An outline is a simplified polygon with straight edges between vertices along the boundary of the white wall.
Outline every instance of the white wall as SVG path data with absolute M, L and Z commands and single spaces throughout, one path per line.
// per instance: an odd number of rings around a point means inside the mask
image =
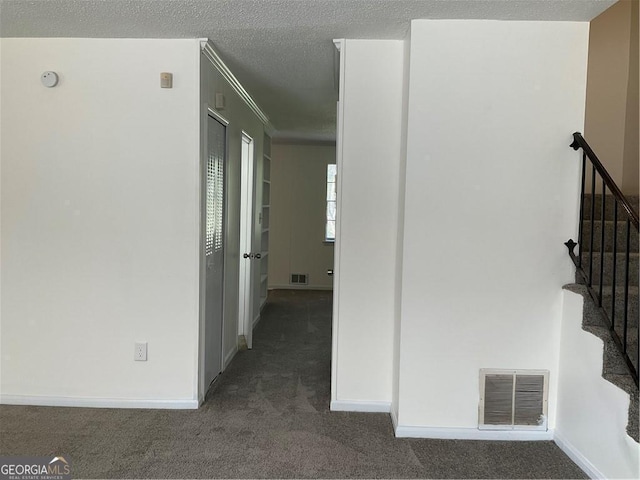
M 202 82 L 201 100 L 202 104 L 202 121 L 206 122 L 207 113 L 205 108 L 215 106 L 215 93 L 222 93 L 225 98 L 225 108 L 217 111 L 229 123 L 227 127 L 227 137 L 228 157 L 226 174 L 226 189 L 225 224 L 226 228 L 224 277 L 225 277 L 223 334 L 223 357 L 226 366 L 238 349 L 238 311 L 240 254 L 239 250 L 240 240 L 240 207 L 241 153 L 242 131 L 246 132 L 254 140 L 255 169 L 254 182 L 257 188 L 256 199 L 261 199 L 261 190 L 264 125 L 232 88 L 213 65 L 203 55 L 201 68 Z M 259 315 L 260 294 L 258 288 L 260 273 L 259 265 L 256 261 L 254 279 L 254 316 Z M 260 225 L 257 219 L 261 209 L 253 208 L 256 219 L 255 246 L 254 251 L 258 251 Z
M 399 383 L 399 425 L 424 428 L 419 433 L 425 437 L 440 428 L 478 428 L 479 368 L 550 369 L 550 427 L 554 427 L 561 310 L 561 286 L 572 280 L 572 268 L 563 242 L 574 235 L 576 220 L 578 157 L 569 147 L 572 132 L 583 128 L 588 34 L 587 23 L 483 21 L 438 21 L 420 20 L 412 21 L 402 285 L 402 317 Z
M 197 406 L 197 381 L 199 217 L 199 43 L 193 40 L 9 39 L 2 39 L 1 252 L 1 389 L 3 402 L 132 405 Z M 48 69 L 60 73 L 59 86 L 47 90 L 40 82 L 40 75 Z M 148 341 L 148 362 L 133 362 L 135 341 Z M 160 89 L 160 71 L 174 72 L 174 89 Z
M 582 330 L 583 299 L 580 295 L 563 290 L 563 315 L 561 333 L 558 404 L 558 419 L 556 427 L 556 441 L 569 456 L 594 478 L 640 478 L 640 447 L 626 433 L 628 415 L 629 395 L 604 379 L 601 375 L 603 358 L 603 342 L 595 336 Z
M 394 425 L 397 425 L 400 398 L 399 397 L 400 346 L 402 321 L 401 301 L 402 297 L 402 268 L 404 233 L 404 217 L 405 203 L 404 194 L 406 186 L 406 165 L 408 122 L 408 117 L 411 41 L 411 32 L 409 31 L 403 43 L 403 80 L 402 103 L 401 142 L 399 177 L 397 239 L 395 265 L 395 287 L 394 298 L 395 306 L 393 339 L 392 396 L 391 415 Z
M 345 40 L 341 54 L 342 81 L 340 97 L 338 155 L 338 178 L 340 195 L 338 201 L 339 240 L 336 244 L 337 273 L 340 277 L 335 286 L 332 409 L 378 409 L 389 411 L 392 393 L 392 359 L 395 306 L 395 285 L 400 165 L 403 76 L 403 42 L 394 40 Z
M 314 145 L 277 144 L 272 145 L 269 269 L 269 288 L 300 288 L 290 285 L 290 274 L 295 273 L 307 274 L 309 283 L 305 287 L 311 289 L 331 289 L 333 285 L 332 277 L 327 275 L 327 269 L 333 269 L 333 243 L 324 243 L 326 218 L 326 179 L 327 165 L 336 163 L 336 146 Z

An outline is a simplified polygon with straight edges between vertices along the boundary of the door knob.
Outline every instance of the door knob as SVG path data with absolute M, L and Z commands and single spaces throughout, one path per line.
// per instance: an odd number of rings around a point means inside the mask
M 243 258 L 247 259 L 248 258 L 253 258 L 253 254 L 248 253 L 244 253 L 243 256 Z
M 255 259 L 261 259 L 261 255 L 260 253 L 256 253 L 254 256 Z

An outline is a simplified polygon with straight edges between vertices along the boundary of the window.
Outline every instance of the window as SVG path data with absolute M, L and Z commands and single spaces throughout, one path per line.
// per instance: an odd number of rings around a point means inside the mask
M 330 242 L 335 242 L 336 209 L 336 175 L 337 171 L 336 164 L 329 164 L 327 167 L 327 175 L 326 216 L 325 241 Z

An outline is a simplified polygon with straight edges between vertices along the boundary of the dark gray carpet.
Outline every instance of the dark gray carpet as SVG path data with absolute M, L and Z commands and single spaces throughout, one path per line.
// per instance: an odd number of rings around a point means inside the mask
M 327 292 L 274 291 L 254 335 L 254 350 L 240 352 L 198 411 L 171 411 L 0 406 L 0 454 L 5 455 L 62 455 L 71 460 L 74 478 L 423 478 L 588 478 L 551 442 L 495 442 L 395 439 L 388 414 L 374 414 L 329 412 L 330 387 L 331 295 Z

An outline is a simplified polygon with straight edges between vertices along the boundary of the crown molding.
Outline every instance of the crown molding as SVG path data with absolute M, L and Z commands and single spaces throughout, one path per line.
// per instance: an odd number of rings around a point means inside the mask
M 212 43 L 207 38 L 200 41 L 202 53 L 212 64 L 229 84 L 238 95 L 259 119 L 264 124 L 267 131 L 272 132 L 275 130 L 268 117 L 261 109 L 235 76 L 223 61 L 215 50 Z

